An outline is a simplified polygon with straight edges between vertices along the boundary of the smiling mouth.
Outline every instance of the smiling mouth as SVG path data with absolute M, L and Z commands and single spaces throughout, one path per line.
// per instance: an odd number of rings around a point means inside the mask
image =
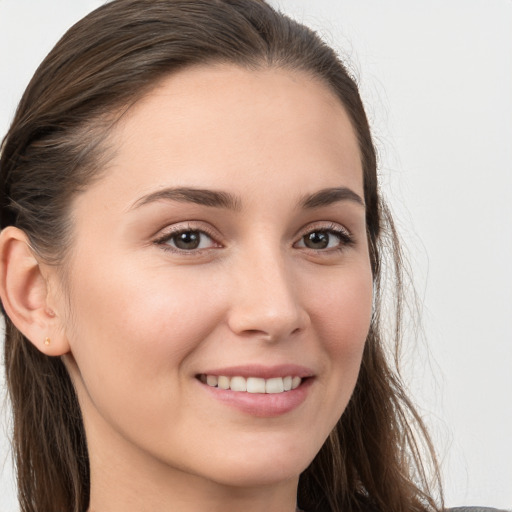
M 267 379 L 256 377 L 246 377 L 238 376 L 228 377 L 230 376 L 201 374 L 197 377 L 201 382 L 211 387 L 239 392 L 266 394 L 275 394 L 287 392 L 298 388 L 305 379 L 297 376 L 276 377 Z

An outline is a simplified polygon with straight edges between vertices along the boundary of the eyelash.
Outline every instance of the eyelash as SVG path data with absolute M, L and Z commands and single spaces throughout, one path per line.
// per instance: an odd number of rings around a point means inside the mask
M 182 255 L 191 256 L 197 255 L 200 252 L 222 247 L 222 245 L 215 240 L 215 235 L 203 228 L 194 227 L 190 225 L 186 227 L 173 227 L 160 237 L 155 240 L 154 244 L 160 246 L 163 250 Z M 351 233 L 346 229 L 336 224 L 332 223 L 326 226 L 319 226 L 308 229 L 293 246 L 296 247 L 299 242 L 304 243 L 305 237 L 314 233 L 325 233 L 333 235 L 339 239 L 339 243 L 336 247 L 319 249 L 309 248 L 303 244 L 302 248 L 315 253 L 324 253 L 322 254 L 344 251 L 346 248 L 354 245 L 355 241 Z M 187 233 L 196 233 L 202 236 L 208 237 L 216 246 L 205 248 L 181 249 L 170 245 L 169 242 L 175 240 L 178 236 Z
M 308 251 L 312 251 L 316 253 L 324 253 L 341 252 L 355 244 L 355 240 L 352 234 L 345 228 L 337 224 L 332 223 L 326 226 L 322 226 L 314 227 L 310 229 L 300 237 L 299 241 L 294 244 L 295 247 L 300 242 L 304 243 L 305 237 L 314 233 L 325 233 L 336 236 L 339 240 L 339 244 L 333 248 L 316 249 L 305 247 Z
M 164 250 L 182 255 L 190 256 L 197 255 L 198 252 L 214 248 L 223 247 L 219 243 L 215 241 L 215 235 L 204 228 L 198 228 L 189 225 L 185 227 L 172 227 L 168 230 L 160 237 L 153 242 Z M 189 250 L 183 249 L 169 245 L 169 242 L 175 240 L 178 236 L 187 233 L 198 233 L 201 235 L 205 235 L 214 242 L 216 246 L 205 248 L 198 248 Z

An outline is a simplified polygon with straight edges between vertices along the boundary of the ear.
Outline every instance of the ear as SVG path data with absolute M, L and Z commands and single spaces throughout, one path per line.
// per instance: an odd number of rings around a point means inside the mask
M 10 225 L 0 233 L 0 295 L 5 311 L 18 330 L 39 350 L 49 356 L 59 356 L 69 352 L 69 345 L 62 325 L 60 316 L 52 305 L 54 298 L 50 295 L 48 269 L 38 259 L 30 246 L 28 239 L 23 231 Z

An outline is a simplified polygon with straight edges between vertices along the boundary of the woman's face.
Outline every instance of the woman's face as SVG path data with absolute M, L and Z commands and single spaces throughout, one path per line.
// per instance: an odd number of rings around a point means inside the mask
M 70 351 L 66 361 L 77 388 L 87 433 L 92 465 L 115 459 L 117 470 L 185 475 L 233 486 L 261 485 L 293 479 L 310 463 L 344 410 L 353 391 L 370 322 L 372 299 L 372 280 L 366 235 L 362 171 L 357 141 L 344 108 L 327 87 L 300 72 L 277 69 L 250 71 L 227 65 L 188 69 L 168 78 L 129 111 L 107 142 L 114 155 L 103 176 L 76 199 L 73 206 L 75 234 L 60 311 Z

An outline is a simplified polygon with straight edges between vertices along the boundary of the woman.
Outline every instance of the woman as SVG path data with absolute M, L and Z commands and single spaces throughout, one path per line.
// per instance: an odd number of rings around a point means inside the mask
M 385 357 L 380 329 L 380 287 L 383 247 L 392 245 L 397 287 L 397 318 L 400 314 L 400 256 L 393 225 L 378 191 L 374 148 L 357 87 L 338 58 L 314 33 L 256 0 L 114 0 L 90 14 L 68 32 L 40 66 L 25 93 L 1 150 L 2 215 L 0 291 L 6 317 L 5 368 L 14 414 L 14 444 L 22 511 L 193 511 L 202 510 L 408 511 L 442 509 L 438 484 L 431 489 L 420 454 L 423 445 L 439 482 L 428 435 Z

